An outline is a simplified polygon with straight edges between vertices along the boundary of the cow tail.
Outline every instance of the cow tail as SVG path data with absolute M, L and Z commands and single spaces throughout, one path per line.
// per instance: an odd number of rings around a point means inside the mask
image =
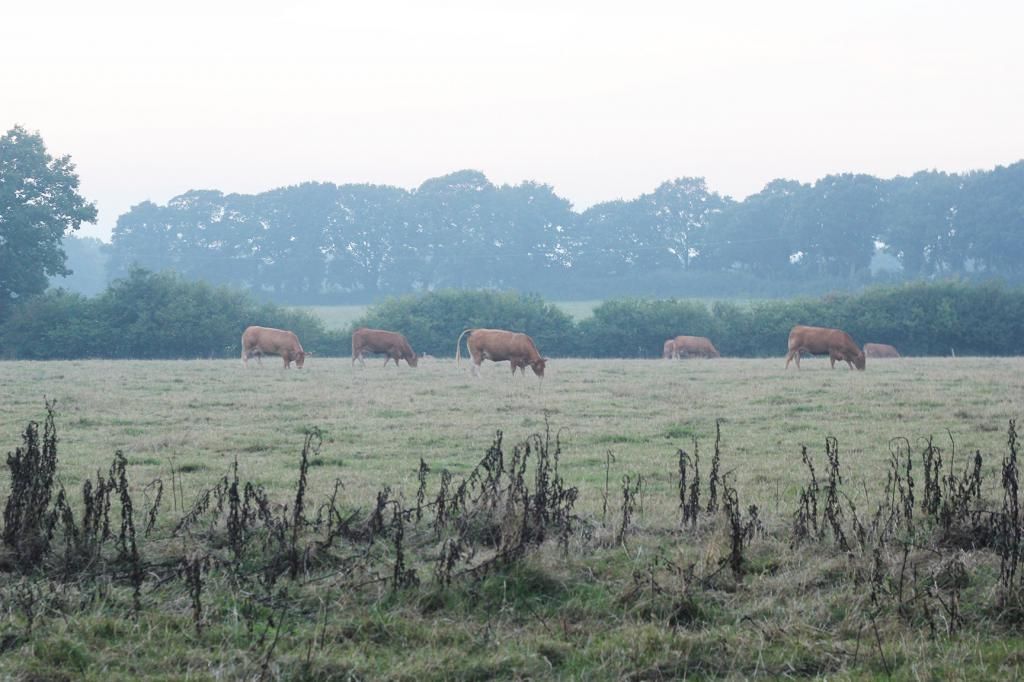
M 474 329 L 465 329 L 460 335 L 457 340 L 455 358 L 457 363 L 457 367 L 461 366 L 460 362 L 461 358 L 461 345 L 462 339 L 466 334 L 468 332 L 472 332 Z

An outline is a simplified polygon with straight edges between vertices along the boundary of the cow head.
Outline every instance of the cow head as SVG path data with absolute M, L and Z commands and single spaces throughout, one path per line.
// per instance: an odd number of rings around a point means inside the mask
M 299 369 L 303 368 L 304 360 L 306 356 L 312 355 L 312 352 L 298 351 L 293 357 L 297 368 Z
M 406 356 L 406 360 L 409 366 L 413 367 L 417 367 L 418 361 L 418 357 L 416 353 L 412 352 L 411 354 Z
M 530 363 L 530 365 L 534 373 L 539 377 L 543 378 L 546 363 L 549 358 L 542 357 Z
M 866 363 L 866 357 L 864 352 L 861 349 L 853 358 L 853 363 L 857 370 L 864 370 Z

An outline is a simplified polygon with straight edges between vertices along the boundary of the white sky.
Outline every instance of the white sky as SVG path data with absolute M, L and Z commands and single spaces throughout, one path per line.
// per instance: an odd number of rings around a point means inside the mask
M 884 178 L 925 169 L 956 171 L 988 169 L 1024 158 L 1024 2 L 821 2 L 642 2 L 330 1 L 182 0 L 162 3 L 67 0 L 4 0 L 0 5 L 0 133 L 17 123 L 40 132 L 52 155 L 70 154 L 78 167 L 82 193 L 99 207 L 99 222 L 78 234 L 107 238 L 118 216 L 145 199 L 161 203 L 191 188 L 253 193 L 310 180 L 344 183 L 368 182 L 412 188 L 431 177 L 466 168 L 481 170 L 496 184 L 534 180 L 550 184 L 579 210 L 599 201 L 635 197 L 676 176 L 705 176 L 712 189 L 741 199 L 779 176 L 808 182 L 833 172 L 867 172 Z

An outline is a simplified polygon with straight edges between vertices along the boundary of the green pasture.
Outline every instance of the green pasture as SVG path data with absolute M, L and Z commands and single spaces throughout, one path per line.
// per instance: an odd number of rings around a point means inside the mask
M 200 540 L 171 536 L 173 522 L 238 462 L 239 479 L 264 486 L 272 500 L 287 505 L 294 496 L 303 437 L 313 426 L 323 430 L 323 444 L 309 463 L 308 514 L 340 483 L 344 508 L 366 514 L 385 485 L 407 506 L 415 504 L 419 462 L 428 464 L 427 489 L 434 496 L 444 470 L 465 476 L 502 431 L 506 453 L 535 433 L 560 442 L 559 473 L 580 492 L 575 510 L 593 534 L 574 538 L 568 555 L 553 544 L 499 573 L 437 589 L 430 576 L 440 548 L 428 546 L 413 563 L 423 584 L 396 593 L 382 586 L 353 590 L 377 577 L 318 575 L 305 582 L 280 580 L 264 599 L 215 568 L 207 575 L 204 629 L 194 628 L 188 589 L 180 582 L 152 579 L 143 590 L 144 616 L 132 617 L 130 589 L 113 578 L 101 587 L 40 582 L 3 571 L 7 591 L 0 619 L 0 677 L 126 679 L 142 675 L 202 679 L 674 679 L 686 677 L 831 676 L 919 678 L 1014 678 L 1022 671 L 1020 620 L 992 604 L 999 559 L 988 554 L 964 553 L 970 572 L 959 621 L 933 635 L 925 621 L 872 605 L 866 585 L 873 559 L 825 544 L 791 549 L 787 540 L 800 490 L 808 481 L 800 450 L 806 446 L 823 481 L 826 436 L 837 438 L 845 491 L 860 509 L 870 509 L 883 494 L 893 448 L 904 439 L 917 454 L 931 437 L 957 472 L 977 450 L 985 456 L 984 485 L 998 503 L 998 465 L 1007 451 L 1007 424 L 1024 413 L 1024 358 L 937 358 L 870 361 L 866 372 L 830 368 L 827 359 L 805 359 L 802 370 L 783 370 L 784 360 L 551 360 L 545 378 L 511 376 L 507 363 L 484 362 L 480 379 L 450 358 L 422 358 L 418 368 L 312 357 L 303 370 L 283 370 L 275 357 L 244 370 L 239 360 L 0 362 L 0 437 L 11 452 L 27 422 L 45 417 L 44 400 L 56 400 L 60 482 L 75 501 L 85 480 L 107 470 L 117 449 L 125 453 L 138 516 L 152 499 L 154 479 L 181 486 L 180 500 L 165 499 L 160 531 L 141 548 L 162 557 L 194 550 Z M 698 453 L 705 479 L 715 446 L 716 420 L 720 420 L 721 471 L 736 490 L 742 510 L 757 504 L 765 536 L 750 546 L 748 576 L 741 582 L 723 581 L 724 520 L 709 514 L 693 532 L 679 531 L 678 449 Z M 644 479 L 628 540 L 615 543 L 624 476 Z M 924 548 L 910 557 L 919 571 L 940 570 Z M 23 606 L 32 589 L 48 609 Z M 8 497 L 9 476 L 0 474 L 0 500 Z M 885 558 L 899 571 L 899 552 Z

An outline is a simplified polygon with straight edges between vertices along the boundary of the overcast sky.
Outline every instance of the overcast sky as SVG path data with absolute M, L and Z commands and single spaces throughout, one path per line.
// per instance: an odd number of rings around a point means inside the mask
M 482 170 L 495 184 L 543 181 L 581 210 L 594 203 L 639 195 L 676 176 L 704 176 L 712 189 L 742 199 L 779 176 L 809 182 L 832 172 L 863 172 L 885 177 L 927 169 L 954 171 L 991 168 L 1024 158 L 1024 7 L 1021 2 L 804 2 L 572 2 L 401 1 L 391 2 L 183 0 L 168 3 L 13 0 L 0 11 L 0 130 L 19 124 L 41 133 L 52 155 L 69 154 L 77 164 L 83 195 L 99 206 L 99 225 L 84 227 L 80 234 L 107 238 L 118 216 L 145 199 L 161 203 L 192 188 L 252 193 L 306 181 L 391 184 L 413 189 L 426 179 L 464 168 Z

